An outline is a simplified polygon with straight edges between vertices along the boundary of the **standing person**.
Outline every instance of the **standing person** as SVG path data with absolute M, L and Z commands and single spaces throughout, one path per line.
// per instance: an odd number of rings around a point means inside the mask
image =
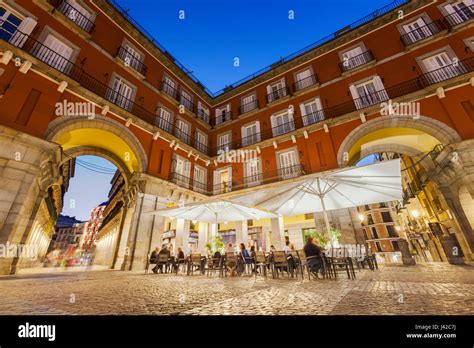
M 307 238 L 307 242 L 305 246 L 304 247 L 304 251 L 308 260 L 308 264 L 310 268 L 312 273 L 317 277 L 315 278 L 319 278 L 318 273 L 321 268 L 322 264 L 321 255 L 321 248 L 316 244 L 315 243 L 313 237 L 312 238 L 311 236 Z
M 154 266 L 152 270 L 154 273 L 157 273 L 157 265 L 158 255 L 160 251 L 160 248 L 158 247 L 156 247 L 151 254 L 149 262 L 151 264 L 155 264 L 155 268 Z
M 252 260 L 247 249 L 246 248 L 244 243 L 240 243 L 240 254 L 244 263 L 242 266 L 241 272 L 243 272 L 245 269 L 245 264 L 251 264 L 252 262 Z
M 167 256 L 169 260 L 170 254 L 169 247 L 170 246 L 166 245 L 160 250 L 159 255 L 163 255 L 163 254 L 167 255 Z M 163 273 L 163 266 L 165 266 L 164 270 L 166 273 L 168 266 L 169 265 L 158 264 L 157 265 L 159 269 L 160 273 Z M 158 258 L 157 261 L 158 263 Z

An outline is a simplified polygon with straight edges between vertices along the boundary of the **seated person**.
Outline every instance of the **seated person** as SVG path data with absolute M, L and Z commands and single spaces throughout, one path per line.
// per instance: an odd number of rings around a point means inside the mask
M 151 254 L 149 262 L 150 264 L 156 264 L 158 260 L 158 254 L 160 250 L 159 247 L 156 247 Z M 151 270 L 155 273 L 157 273 L 157 266 L 155 265 L 155 267 Z
M 314 241 L 313 237 L 309 237 L 308 236 L 306 245 L 304 247 L 304 251 L 308 260 L 308 265 L 310 268 L 311 272 L 313 272 L 316 277 L 318 277 L 317 273 L 318 273 L 322 266 L 321 253 L 321 248 L 317 245 L 315 239 Z

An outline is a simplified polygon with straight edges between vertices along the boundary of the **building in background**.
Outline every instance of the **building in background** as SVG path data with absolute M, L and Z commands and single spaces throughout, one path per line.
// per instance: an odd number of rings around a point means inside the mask
M 59 250 L 64 253 L 71 249 L 77 249 L 80 245 L 81 240 L 84 234 L 87 222 L 85 222 L 78 220 L 74 217 L 59 215 L 56 227 L 55 233 L 52 238 L 51 244 L 49 250 Z
M 104 217 L 103 213 L 106 206 L 106 202 L 103 202 L 98 206 L 92 209 L 90 217 L 85 226 L 85 231 L 82 238 L 81 243 L 81 250 L 86 258 L 87 257 L 92 254 L 95 250 L 98 233 Z

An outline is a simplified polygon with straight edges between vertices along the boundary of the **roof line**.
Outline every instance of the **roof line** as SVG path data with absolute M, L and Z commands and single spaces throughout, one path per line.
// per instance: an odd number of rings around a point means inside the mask
M 127 21 L 137 28 L 138 31 L 147 38 L 164 54 L 174 62 L 189 78 L 202 87 L 205 92 L 213 99 L 251 80 L 288 62 L 345 34 L 371 21 L 376 19 L 397 8 L 410 2 L 412 0 L 395 0 L 348 25 L 333 33 L 269 65 L 215 92 L 210 91 L 199 79 L 192 74 L 191 70 L 187 68 L 178 60 L 162 45 L 140 24 L 132 17 L 128 13 L 129 10 L 125 10 L 116 0 L 107 0 Z

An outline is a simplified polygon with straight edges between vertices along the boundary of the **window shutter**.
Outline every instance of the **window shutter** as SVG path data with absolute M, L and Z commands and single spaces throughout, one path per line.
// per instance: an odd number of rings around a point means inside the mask
M 374 76 L 373 81 L 375 87 L 377 91 L 379 91 L 384 90 L 384 86 L 382 81 L 380 77 L 378 76 Z
M 242 126 L 241 129 L 241 134 L 242 138 L 248 137 L 247 136 L 247 128 L 244 126 Z
M 360 97 L 358 93 L 355 85 L 351 85 L 349 88 L 353 99 L 355 100 L 359 98 Z
M 28 37 L 36 26 L 37 25 L 37 21 L 31 17 L 27 17 L 21 22 L 13 36 L 11 37 L 10 42 L 13 45 L 21 48 L 24 44 L 26 41 Z
M 301 116 L 305 116 L 306 114 L 306 110 L 305 105 L 304 103 L 300 103 L 299 107 L 300 105 L 300 108 Z
M 318 111 L 322 110 L 322 108 L 321 101 L 319 97 L 316 97 L 315 100 L 316 106 Z

